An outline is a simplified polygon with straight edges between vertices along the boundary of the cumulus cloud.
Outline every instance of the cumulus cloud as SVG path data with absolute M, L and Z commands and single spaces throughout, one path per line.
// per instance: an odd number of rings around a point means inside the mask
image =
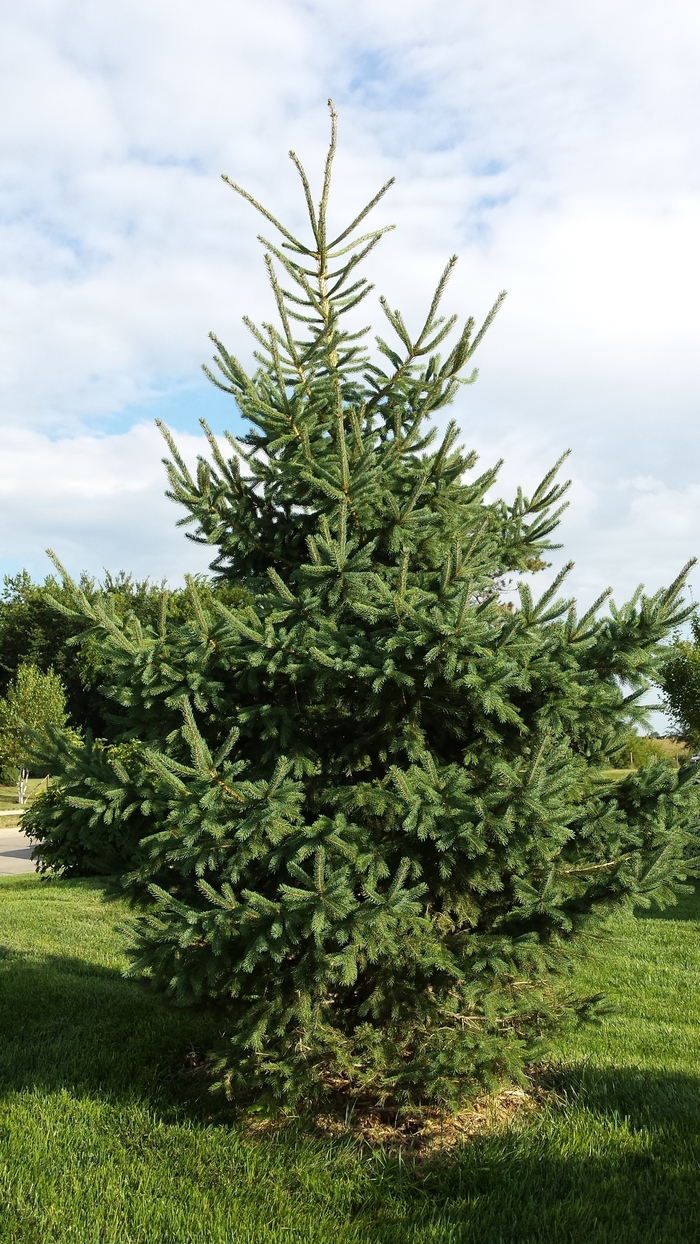
M 184 513 L 164 496 L 165 471 L 161 460 L 167 449 L 154 424 L 137 424 L 125 433 L 107 436 L 77 436 L 52 440 L 43 433 L 28 429 L 0 429 L 0 460 L 12 463 L 12 469 L 0 475 L 0 508 L 5 517 L 0 534 L 0 560 L 9 574 L 26 567 L 37 579 L 54 570 L 45 552 L 50 546 L 70 572 L 85 569 L 99 578 L 104 570 L 115 572 L 123 568 L 139 577 L 166 578 L 172 585 L 182 582 L 184 574 L 206 570 L 213 554 L 208 548 L 193 544 L 175 524 Z M 202 448 L 201 438 L 179 433 L 177 447 L 191 465 Z
M 111 7 L 80 0 L 25 0 L 2 17 L 0 139 L 3 161 L 0 231 L 0 430 L 6 485 L 0 492 L 4 565 L 37 564 L 42 540 L 60 546 L 72 569 L 127 566 L 177 577 L 197 552 L 171 529 L 175 511 L 164 499 L 157 438 L 142 422 L 156 412 L 193 439 L 199 412 L 221 427 L 235 411 L 202 389 L 197 372 L 211 327 L 246 358 L 251 351 L 239 317 L 269 312 L 252 210 L 220 184 L 225 170 L 299 226 L 303 207 L 285 149 L 294 145 L 312 169 L 318 169 L 326 140 L 325 97 L 333 93 L 342 114 L 335 211 L 346 215 L 392 173 L 399 182 L 380 214 L 398 224 L 373 262 L 377 286 L 416 323 L 448 253 L 463 256 L 448 299 L 454 307 L 482 315 L 500 288 L 509 288 L 509 300 L 481 350 L 479 383 L 461 397 L 456 411 L 466 438 L 489 459 L 505 455 L 504 487 L 532 486 L 562 449 L 572 447 L 573 501 L 562 532 L 578 562 L 573 585 L 586 596 L 613 581 L 620 596 L 642 579 L 651 587 L 668 580 L 697 548 L 697 424 L 700 245 L 698 10 L 686 0 L 555 3 L 551 0 L 438 3 L 357 0 L 352 6 L 284 0 L 241 6 L 222 0 L 128 0 Z

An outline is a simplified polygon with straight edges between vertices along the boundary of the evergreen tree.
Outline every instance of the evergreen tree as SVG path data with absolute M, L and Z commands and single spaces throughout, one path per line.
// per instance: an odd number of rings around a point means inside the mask
M 166 597 L 158 627 L 120 619 L 75 587 L 75 606 L 101 648 L 105 695 L 121 707 L 128 724 L 101 774 L 93 752 L 74 749 L 64 778 L 65 805 L 89 813 L 95 834 L 138 820 L 149 832 L 126 889 L 153 901 L 133 921 L 134 966 L 179 1002 L 218 1008 L 230 1042 L 223 1075 L 230 1091 L 257 1086 L 295 1101 L 337 1087 L 405 1100 L 454 1101 L 491 1076 L 517 1075 L 555 1024 L 589 1004 L 568 996 L 567 965 L 604 918 L 621 904 L 667 902 L 695 867 L 697 792 L 686 771 L 659 763 L 612 784 L 602 774 L 631 724 L 645 717 L 639 701 L 658 669 L 661 642 L 688 614 L 681 600 L 682 583 L 600 614 L 606 595 L 581 617 L 559 594 L 568 566 L 537 599 L 521 576 L 518 607 L 503 604 L 503 577 L 542 568 L 565 493 L 552 470 L 530 498 L 519 491 L 513 504 L 486 499 L 498 468 L 470 479 L 477 457 L 458 448 L 454 422 L 438 437 L 431 418 L 477 377 L 470 360 L 500 305 L 500 297 L 479 330 L 439 314 L 454 260 L 449 261 L 417 337 L 384 299 L 380 302 L 393 337 L 371 355 L 347 318 L 372 289 L 357 269 L 386 231 L 360 229 L 391 183 L 332 238 L 326 221 L 336 132 L 335 116 L 319 206 L 295 154 L 309 215 L 310 241 L 300 241 L 245 191 L 234 185 L 280 235 L 280 244 L 262 240 L 279 323 L 255 327 L 257 370 L 251 376 L 218 340 L 213 382 L 234 398 L 250 429 L 226 457 L 207 428 L 211 454 L 192 476 L 168 433 L 170 490 L 196 540 L 213 546 L 215 572 L 248 593 L 250 603 L 229 605 L 190 584 L 192 616 L 169 621 Z M 58 808 L 43 826 L 45 859 L 60 867 L 64 825 Z

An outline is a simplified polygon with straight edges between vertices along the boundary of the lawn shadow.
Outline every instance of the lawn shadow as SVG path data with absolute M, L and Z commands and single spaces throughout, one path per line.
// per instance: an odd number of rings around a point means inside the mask
M 700 885 L 694 885 L 692 894 L 679 894 L 677 903 L 662 910 L 653 906 L 647 909 L 635 908 L 635 915 L 638 919 L 649 920 L 684 921 L 695 921 L 700 922 Z
M 431 1240 L 453 1244 L 564 1244 L 585 1239 L 586 1244 L 683 1244 L 700 1237 L 700 1077 L 625 1068 L 566 1067 L 551 1082 L 552 1098 L 537 1114 L 472 1138 L 456 1151 L 415 1158 L 380 1152 L 357 1159 L 358 1196 L 350 1219 L 340 1210 L 339 1228 L 351 1220 L 357 1234 L 341 1238 L 384 1244 L 423 1244 Z M 212 1018 L 174 1008 L 138 981 L 125 980 L 118 971 L 66 956 L 30 957 L 7 951 L 0 959 L 0 999 L 4 1024 L 0 1049 L 0 1096 L 31 1088 L 120 1102 L 141 1101 L 163 1122 L 187 1119 L 202 1126 L 202 1140 L 213 1123 L 232 1124 L 235 1116 L 224 1101 L 178 1072 L 192 1043 L 208 1049 L 220 1037 Z M 299 1124 L 248 1142 L 267 1153 L 271 1171 L 280 1164 L 306 1162 L 308 1169 L 328 1170 L 328 1195 L 348 1156 L 348 1139 L 318 1141 Z M 167 1136 L 152 1143 L 167 1145 Z
M 191 1047 L 209 1049 L 221 1038 L 211 1017 L 176 1007 L 150 991 L 145 982 L 125 979 L 118 970 L 77 958 L 50 955 L 37 959 L 3 946 L 0 950 L 0 1010 L 2 1014 L 2 1040 L 0 1044 L 0 1095 L 34 1086 L 49 1091 L 65 1088 L 78 1095 L 97 1095 L 115 1100 L 140 1098 L 160 1112 L 172 1110 L 217 1113 L 217 1104 L 206 1090 L 183 1072 Z
M 555 1085 L 558 1104 L 547 1107 L 537 1120 L 517 1123 L 499 1132 L 475 1136 L 449 1157 L 437 1156 L 423 1162 L 412 1185 L 404 1184 L 402 1235 L 370 1231 L 371 1215 L 367 1217 L 367 1237 L 377 1241 L 445 1239 L 463 1244 L 574 1244 L 585 1240 L 587 1244 L 682 1244 L 700 1238 L 700 1077 L 627 1068 L 594 1069 L 582 1066 L 566 1069 Z
M 683 1072 L 644 1069 L 631 1066 L 591 1067 L 588 1063 L 564 1067 L 552 1082 L 556 1092 L 564 1103 L 564 1109 L 573 1104 L 600 1118 L 622 1119 L 631 1130 L 648 1129 L 651 1133 L 680 1128 L 695 1133 L 700 1141 L 700 1077 Z

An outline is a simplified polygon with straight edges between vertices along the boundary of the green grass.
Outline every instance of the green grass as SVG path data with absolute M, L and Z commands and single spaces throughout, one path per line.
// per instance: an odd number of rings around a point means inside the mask
M 559 1102 L 467 1142 L 454 1156 L 413 1162 L 384 1153 L 365 1156 L 353 1141 L 325 1142 L 296 1124 L 275 1137 L 256 1138 L 234 1121 L 226 1106 L 177 1073 L 191 1044 L 205 1048 L 216 1036 L 210 1021 L 170 1009 L 137 982 L 122 979 L 123 955 L 116 927 L 124 908 L 106 901 L 97 883 L 47 882 L 24 875 L 0 880 L 0 1243 L 73 1241 L 77 1244 L 280 1244 L 295 1240 L 316 1244 L 625 1244 L 700 1241 L 700 897 L 687 899 L 667 917 L 620 921 L 603 958 L 581 966 L 578 982 L 583 990 L 605 989 L 615 1009 L 597 1028 L 577 1032 L 561 1042 L 556 1055 L 564 1068 Z
M 13 785 L 0 784 L 0 805 L 4 808 L 17 805 L 18 801 L 17 792 L 17 787 Z M 27 794 L 29 801 L 38 793 L 46 788 L 47 782 L 47 778 L 29 778 L 27 786 Z
M 19 810 L 17 790 L 16 786 L 11 786 L 0 784 L 0 810 L 4 814 L 0 819 L 0 830 L 18 827 L 21 823 L 22 812 Z M 27 806 L 38 793 L 46 788 L 46 778 L 30 778 L 28 782 L 27 799 Z M 7 816 L 8 812 L 15 811 L 17 808 L 17 817 Z

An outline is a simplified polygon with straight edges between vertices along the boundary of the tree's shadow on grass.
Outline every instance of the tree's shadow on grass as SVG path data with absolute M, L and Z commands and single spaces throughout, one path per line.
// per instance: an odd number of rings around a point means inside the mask
M 680 1074 L 570 1067 L 553 1086 L 553 1100 L 538 1117 L 519 1121 L 503 1131 L 476 1137 L 454 1152 L 416 1158 L 386 1154 L 357 1159 L 357 1197 L 351 1207 L 338 1203 L 338 1218 L 342 1240 L 400 1244 L 557 1244 L 585 1240 L 587 1244 L 685 1244 L 700 1237 L 700 1078 Z M 225 1103 L 178 1073 L 191 1043 L 207 1050 L 220 1037 L 213 1019 L 174 1009 L 139 982 L 124 980 L 117 971 L 57 956 L 38 960 L 9 952 L 0 958 L 0 1095 L 32 1088 L 48 1092 L 65 1089 L 75 1097 L 99 1097 L 113 1102 L 141 1100 L 161 1121 L 191 1119 L 193 1123 L 232 1122 L 232 1113 Z M 334 1162 L 347 1163 L 347 1141 L 315 1142 L 299 1123 L 282 1134 L 258 1142 L 272 1147 L 270 1173 L 299 1167 L 301 1196 L 307 1170 L 318 1164 L 321 1200 L 332 1191 Z
M 680 894 L 676 904 L 660 910 L 654 907 L 647 909 L 635 908 L 635 915 L 639 920 L 694 921 L 700 922 L 700 886 L 696 886 L 691 894 Z
M 445 1224 L 447 1240 L 468 1244 L 514 1241 L 541 1244 L 584 1241 L 588 1244 L 683 1244 L 700 1239 L 700 1079 L 689 1075 L 621 1069 L 568 1069 L 557 1089 L 560 1105 L 546 1109 L 536 1124 L 517 1124 L 501 1134 L 476 1137 L 451 1160 L 429 1160 L 422 1169 L 422 1188 L 440 1208 L 433 1217 Z
M 599 1119 L 622 1121 L 630 1133 L 646 1130 L 654 1131 L 681 1130 L 690 1138 L 700 1142 L 700 1077 L 685 1073 L 660 1070 L 654 1071 L 627 1066 L 598 1068 L 585 1065 L 565 1068 L 556 1087 L 558 1095 L 564 1102 L 564 1111 L 574 1105 Z
M 0 947 L 0 1005 L 2 1036 L 0 1043 L 0 1094 L 36 1086 L 48 1091 L 66 1088 L 77 1094 L 98 1094 L 114 1100 L 140 1098 L 161 1111 L 186 1106 L 197 1114 L 206 1109 L 209 1117 L 217 1105 L 208 1092 L 181 1073 L 190 1047 L 209 1048 L 221 1038 L 212 1018 L 173 1006 L 151 992 L 144 982 L 125 980 L 118 970 L 69 957 L 47 956 L 39 960 Z

